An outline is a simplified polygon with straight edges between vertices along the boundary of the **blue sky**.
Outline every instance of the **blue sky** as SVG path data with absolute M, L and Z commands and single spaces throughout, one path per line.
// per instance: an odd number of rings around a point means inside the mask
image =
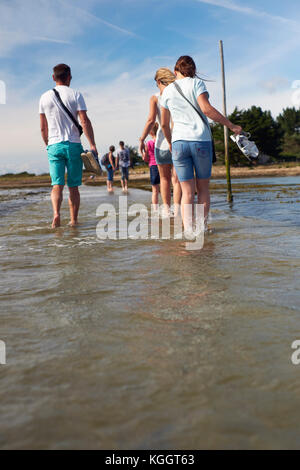
M 299 50 L 300 10 L 295 0 L 263 0 L 84 0 L 0 0 L 0 79 L 7 84 L 7 104 L 0 105 L 1 119 L 0 174 L 10 171 L 47 171 L 47 159 L 39 133 L 38 110 L 39 95 L 52 86 L 51 73 L 53 65 L 61 62 L 68 63 L 72 68 L 73 79 L 72 86 L 84 94 L 95 130 L 97 143 L 100 153 L 104 153 L 109 145 L 123 139 L 130 145 L 136 145 L 148 112 L 149 97 L 157 91 L 153 78 L 157 68 L 164 66 L 173 67 L 176 60 L 182 54 L 192 55 L 202 76 L 213 81 L 207 83 L 212 104 L 222 110 L 219 49 L 218 40 L 223 39 L 225 50 L 228 110 L 232 111 L 234 107 L 247 108 L 253 104 L 272 111 L 274 117 L 285 107 L 291 106 L 292 82 L 299 79 Z

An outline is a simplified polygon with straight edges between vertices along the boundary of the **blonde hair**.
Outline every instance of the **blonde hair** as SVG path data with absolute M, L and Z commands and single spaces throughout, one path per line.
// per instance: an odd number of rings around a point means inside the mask
M 159 81 L 164 85 L 166 86 L 174 82 L 176 78 L 174 74 L 170 69 L 163 67 L 156 71 L 155 77 L 155 81 Z
M 157 132 L 159 126 L 157 122 L 155 122 L 155 123 L 152 127 L 150 131 L 150 135 L 152 136 L 156 136 Z

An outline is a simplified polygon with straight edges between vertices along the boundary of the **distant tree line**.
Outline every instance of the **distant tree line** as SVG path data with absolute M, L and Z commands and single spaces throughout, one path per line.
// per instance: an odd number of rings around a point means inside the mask
M 234 109 L 233 113 L 228 116 L 231 121 L 242 126 L 243 130 L 250 132 L 251 136 L 250 140 L 254 140 L 261 154 L 269 156 L 269 162 L 300 160 L 300 111 L 293 108 L 286 108 L 282 112 L 276 119 L 273 118 L 270 111 L 264 111 L 259 107 L 253 105 L 250 109 L 244 110 Z M 220 164 L 224 164 L 224 133 L 223 126 L 215 123 L 211 125 L 216 148 L 217 160 Z M 229 148 L 230 160 L 233 165 L 243 165 L 247 163 L 247 160 L 239 150 L 235 144 L 229 138 Z

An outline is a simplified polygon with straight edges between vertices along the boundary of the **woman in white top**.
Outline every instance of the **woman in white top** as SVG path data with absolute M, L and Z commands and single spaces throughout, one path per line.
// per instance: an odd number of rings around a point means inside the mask
M 188 56 L 181 56 L 176 63 L 175 67 L 176 83 L 190 103 L 180 94 L 174 83 L 170 84 L 164 91 L 161 98 L 162 122 L 162 129 L 168 142 L 174 164 L 182 189 L 182 212 L 185 229 L 189 231 L 191 227 L 187 226 L 191 221 L 184 218 L 184 204 L 194 205 L 195 189 L 198 193 L 198 203 L 204 205 L 204 216 L 206 221 L 209 211 L 210 202 L 209 181 L 211 174 L 213 152 L 211 135 L 207 117 L 221 124 L 226 126 L 236 134 L 241 132 L 242 128 L 232 123 L 208 103 L 209 94 L 203 81 L 197 77 L 195 64 L 192 58 Z M 203 115 L 203 120 L 192 106 L 197 108 Z M 170 127 L 170 117 L 173 123 L 172 135 Z
M 171 179 L 172 177 L 173 189 L 173 199 L 175 215 L 180 205 L 181 197 L 181 187 L 172 163 L 172 155 L 169 148 L 169 145 L 165 137 L 161 128 L 161 109 L 160 104 L 161 96 L 165 88 L 171 83 L 175 81 L 175 75 L 167 68 L 161 68 L 156 71 L 155 80 L 160 92 L 150 98 L 150 109 L 148 118 L 140 139 L 140 151 L 142 155 L 145 150 L 145 140 L 157 118 L 159 125 L 157 133 L 155 145 L 155 156 L 160 176 L 160 189 L 164 207 L 164 213 L 169 216 L 169 212 L 171 203 Z

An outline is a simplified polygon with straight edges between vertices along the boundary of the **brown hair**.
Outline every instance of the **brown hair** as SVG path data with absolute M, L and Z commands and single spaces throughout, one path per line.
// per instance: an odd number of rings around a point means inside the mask
M 157 122 L 155 122 L 155 123 L 152 127 L 150 131 L 150 135 L 155 136 L 156 136 L 157 132 L 159 126 Z
M 55 81 L 60 81 L 63 83 L 64 83 L 70 78 L 71 74 L 71 70 L 69 66 L 65 64 L 57 64 L 53 69 L 54 77 Z
M 115 150 L 115 148 L 113 145 L 109 147 L 109 151 L 112 152 L 116 151 Z
M 196 66 L 194 60 L 189 56 L 180 56 L 175 65 L 175 71 L 176 71 L 180 72 L 183 76 L 187 77 L 191 77 L 193 78 L 197 76 Z
M 164 85 L 166 86 L 174 82 L 176 78 L 174 74 L 170 69 L 163 67 L 156 71 L 155 78 L 154 76 L 155 81 L 159 81 Z

